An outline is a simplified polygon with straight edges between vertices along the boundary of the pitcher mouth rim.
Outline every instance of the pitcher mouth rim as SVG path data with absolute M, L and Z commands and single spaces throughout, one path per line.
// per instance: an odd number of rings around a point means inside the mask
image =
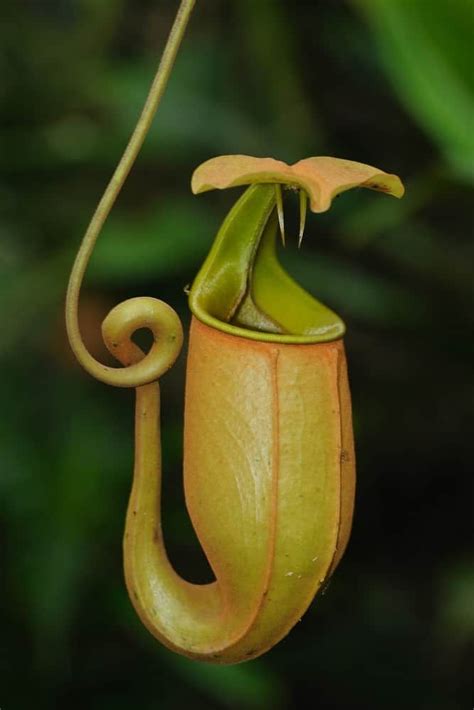
M 197 312 L 191 305 L 192 317 L 199 323 L 213 330 L 223 334 L 244 340 L 249 340 L 253 342 L 267 343 L 277 345 L 321 345 L 343 341 L 345 332 L 345 328 L 339 327 L 339 333 L 336 335 L 328 333 L 326 337 L 324 333 L 319 333 L 303 335 L 274 333 L 262 331 L 253 330 L 227 322 L 222 321 L 206 313 Z

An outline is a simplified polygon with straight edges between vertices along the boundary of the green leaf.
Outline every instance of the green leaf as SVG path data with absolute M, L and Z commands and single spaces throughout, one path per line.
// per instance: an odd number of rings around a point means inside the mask
M 453 169 L 461 177 L 470 181 L 474 179 L 474 110 L 472 58 L 472 43 L 474 14 L 470 0 L 397 0 L 359 0 L 375 33 L 381 59 L 400 98 L 412 115 L 439 146 Z

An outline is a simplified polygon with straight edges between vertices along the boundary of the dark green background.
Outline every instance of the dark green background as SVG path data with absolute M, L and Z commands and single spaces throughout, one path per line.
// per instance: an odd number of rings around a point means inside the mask
M 232 668 L 213 667 L 183 659 L 162 648 L 139 623 L 128 600 L 122 576 L 121 539 L 132 468 L 133 393 L 97 384 L 76 365 L 67 347 L 62 310 L 68 274 L 80 237 L 133 127 L 174 14 L 175 2 L 158 0 L 3 0 L 0 12 L 0 301 L 1 413 L 0 434 L 0 705 L 3 710 L 174 708 L 257 710 L 368 708 L 446 710 L 470 707 L 468 653 L 472 651 L 474 574 L 469 562 L 472 423 L 472 244 L 473 110 L 472 2 L 465 0 L 381 0 L 292 2 L 288 0 L 199 0 L 169 88 L 148 141 L 109 221 L 89 272 L 81 300 L 83 330 L 93 351 L 102 355 L 99 325 L 108 308 L 127 297 L 146 294 L 168 301 L 189 323 L 184 287 L 192 280 L 238 190 L 192 197 L 189 187 L 193 167 L 213 155 L 236 152 L 275 157 L 292 162 L 311 155 L 334 155 L 372 164 L 401 176 L 408 191 L 402 202 L 361 189 L 341 196 L 327 215 L 310 215 L 302 251 L 296 251 L 297 205 L 286 207 L 290 243 L 282 257 L 290 273 L 345 318 L 357 440 L 358 486 L 354 531 L 347 554 L 330 584 L 290 635 L 262 659 Z M 196 582 L 210 577 L 185 512 L 181 487 L 182 425 L 185 355 L 163 380 L 164 524 L 170 555 L 180 572 Z

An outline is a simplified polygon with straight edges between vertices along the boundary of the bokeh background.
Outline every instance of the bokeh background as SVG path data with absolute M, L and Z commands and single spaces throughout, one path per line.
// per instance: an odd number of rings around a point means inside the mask
M 311 155 L 335 155 L 373 164 L 403 177 L 408 192 L 402 202 L 361 189 L 341 196 L 328 214 L 309 217 L 303 249 L 296 250 L 297 206 L 287 206 L 289 245 L 281 257 L 291 274 L 345 318 L 359 462 L 354 532 L 347 554 L 328 587 L 289 636 L 262 659 L 223 669 L 185 660 L 163 649 L 139 623 L 128 600 L 122 576 L 121 543 L 133 458 L 133 393 L 96 383 L 77 366 L 68 349 L 63 322 L 63 303 L 69 268 L 82 233 L 135 123 L 177 5 L 167 0 L 4 0 L 0 13 L 0 301 L 1 412 L 0 429 L 0 705 L 2 710 L 67 708 L 280 710 L 306 707 L 447 710 L 470 707 L 469 663 L 474 627 L 474 573 L 470 561 L 472 353 L 472 260 L 473 102 L 472 3 L 468 0 L 199 0 L 167 92 L 149 138 L 106 227 L 81 294 L 82 326 L 91 349 L 105 359 L 98 325 L 110 307 L 127 297 L 146 294 L 168 301 L 189 323 L 184 287 L 191 282 L 238 190 L 192 197 L 189 187 L 193 167 L 213 155 L 233 152 L 276 157 L 292 162 Z M 171 558 L 180 572 L 193 581 L 207 581 L 210 575 L 186 514 L 181 485 L 182 432 L 185 353 L 163 381 L 164 527 Z

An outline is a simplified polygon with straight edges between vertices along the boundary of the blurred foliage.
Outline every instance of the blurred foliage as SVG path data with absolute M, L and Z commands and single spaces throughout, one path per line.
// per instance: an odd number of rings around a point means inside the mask
M 346 557 L 330 585 L 290 636 L 264 658 L 236 667 L 216 668 L 179 658 L 157 644 L 134 616 L 122 581 L 121 538 L 132 465 L 132 393 L 112 390 L 91 380 L 76 366 L 66 343 L 62 312 L 69 267 L 83 231 L 136 119 L 176 7 L 171 0 L 28 0 L 2 3 L 0 29 L 0 299 L 3 309 L 0 343 L 3 413 L 0 428 L 0 535 L 1 592 L 0 703 L 3 710 L 66 708 L 179 708 L 292 709 L 315 703 L 321 708 L 453 709 L 469 707 L 469 657 L 473 641 L 473 576 L 469 558 L 469 514 L 472 377 L 472 224 L 470 208 L 473 157 L 472 6 L 469 0 L 374 0 L 291 2 L 287 0 L 199 0 L 177 67 L 148 141 L 105 230 L 83 292 L 82 319 L 86 339 L 100 356 L 99 322 L 110 306 L 131 295 L 150 294 L 171 303 L 188 323 L 184 286 L 191 282 L 235 194 L 212 193 L 196 198 L 189 193 L 190 174 L 198 162 L 220 153 L 268 154 L 289 161 L 316 154 L 335 155 L 374 164 L 404 177 L 408 193 L 401 202 L 360 190 L 340 197 L 330 213 L 310 218 L 301 252 L 292 243 L 280 257 L 297 279 L 345 317 L 357 440 L 359 483 L 354 535 Z M 164 525 L 171 558 L 182 574 L 199 582 L 210 575 L 185 512 L 181 483 L 183 397 L 185 356 L 163 380 Z M 297 232 L 296 205 L 288 205 L 289 227 Z
M 472 70 L 472 38 L 474 30 L 474 10 L 470 0 L 457 0 L 453 2 L 434 0 L 427 2 L 407 0 L 361 0 L 375 29 L 382 62 L 393 82 L 398 94 L 408 109 L 438 144 L 455 172 L 471 181 L 474 177 L 474 136 L 473 125 L 474 103 L 474 74 Z

